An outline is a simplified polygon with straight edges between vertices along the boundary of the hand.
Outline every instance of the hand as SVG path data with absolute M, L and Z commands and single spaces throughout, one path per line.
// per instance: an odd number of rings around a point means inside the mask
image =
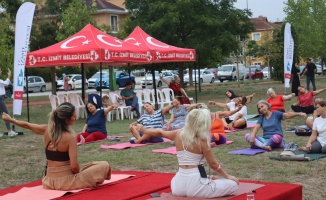
M 211 105 L 215 105 L 215 102 L 213 101 L 209 101 L 210 106 Z
M 234 176 L 228 175 L 227 178 L 228 179 L 235 181 L 239 186 L 239 180 Z
M 251 136 L 249 142 L 251 146 L 254 146 L 255 142 L 255 139 L 254 135 L 251 134 Z
M 311 150 L 311 144 L 309 142 L 306 146 L 307 150 L 309 150 L 310 153 Z
M 11 116 L 6 113 L 4 111 L 2 114 L 2 118 L 4 121 L 8 121 L 11 122 L 12 118 L 10 117 Z
M 300 114 L 301 117 L 306 118 L 307 116 L 307 114 L 302 112 Z
M 136 130 L 140 132 L 144 132 L 145 131 L 145 127 L 143 125 L 139 124 L 138 125 L 137 123 Z
M 234 130 L 233 124 L 231 123 L 227 125 L 227 128 L 230 130 Z
M 117 109 L 119 107 L 116 105 L 112 105 L 112 109 Z
M 11 78 L 12 74 L 11 70 L 9 69 L 8 68 L 8 73 L 7 73 L 9 80 Z

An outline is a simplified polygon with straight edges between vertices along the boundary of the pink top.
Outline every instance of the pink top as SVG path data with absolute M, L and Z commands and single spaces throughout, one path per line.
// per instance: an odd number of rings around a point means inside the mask
M 313 106 L 314 105 L 313 98 L 313 91 L 309 91 L 305 94 L 299 94 L 298 97 L 299 103 L 300 101 L 300 106 L 303 107 Z

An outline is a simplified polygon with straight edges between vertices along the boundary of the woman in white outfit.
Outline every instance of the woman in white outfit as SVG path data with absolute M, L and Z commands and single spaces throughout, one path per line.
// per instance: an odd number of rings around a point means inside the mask
M 181 130 L 165 131 L 153 128 L 149 129 L 145 129 L 141 124 L 137 127 L 139 131 L 152 136 L 158 136 L 167 138 L 174 141 L 176 147 L 179 166 L 179 170 L 172 180 L 171 183 L 172 194 L 178 196 L 205 198 L 209 198 L 218 197 L 235 194 L 239 182 L 237 178 L 227 174 L 216 160 L 210 148 L 210 135 L 209 137 L 211 122 L 211 115 L 208 109 L 194 109 L 188 114 L 184 128 Z M 198 166 L 204 163 L 205 159 L 207 161 L 212 170 L 219 174 L 224 178 L 216 180 L 212 180 L 202 177 Z

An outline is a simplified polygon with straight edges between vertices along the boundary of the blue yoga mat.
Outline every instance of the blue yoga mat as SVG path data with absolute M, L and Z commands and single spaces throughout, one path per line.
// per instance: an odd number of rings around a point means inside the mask
M 266 152 L 266 150 L 262 149 L 244 148 L 246 149 L 241 149 L 228 152 L 228 154 L 237 155 L 255 155 L 261 153 Z

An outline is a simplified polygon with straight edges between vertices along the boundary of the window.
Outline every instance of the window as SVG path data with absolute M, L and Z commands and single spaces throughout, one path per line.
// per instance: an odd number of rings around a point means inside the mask
M 35 77 L 35 82 L 41 82 L 41 78 L 37 77 Z
M 116 15 L 111 15 L 111 31 L 114 32 L 118 32 L 118 16 Z
M 34 78 L 29 78 L 28 81 L 30 83 L 34 83 Z
M 261 39 L 261 33 L 257 32 L 259 33 L 252 33 L 252 40 L 256 41 L 260 41 Z
M 255 65 L 261 66 L 262 64 L 262 62 L 254 62 L 254 66 Z

